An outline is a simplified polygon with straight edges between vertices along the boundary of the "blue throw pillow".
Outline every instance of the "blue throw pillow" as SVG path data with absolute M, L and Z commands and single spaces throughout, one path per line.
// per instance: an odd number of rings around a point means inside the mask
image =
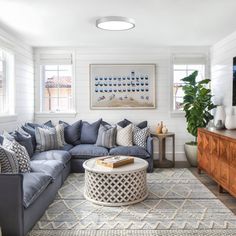
M 26 123 L 27 125 L 35 129 L 37 127 L 43 128 L 43 126 L 47 126 L 51 128 L 55 128 L 54 127 L 51 120 L 50 120 L 46 122 L 41 125 L 36 123 Z
M 74 145 L 74 146 L 80 144 L 80 132 L 82 121 L 80 120 L 74 123 L 75 124 L 70 125 L 67 123 L 63 121 L 59 121 L 59 124 L 63 124 L 64 126 L 64 135 L 66 143 Z
M 120 127 L 124 128 L 130 124 L 132 123 L 132 122 L 126 119 L 123 120 L 117 123 Z M 146 121 L 144 121 L 136 125 L 138 127 L 141 129 L 146 128 L 148 126 L 148 122 Z
M 80 140 L 82 144 L 95 144 L 97 140 L 98 132 L 100 125 L 102 121 L 102 119 L 99 119 L 99 120 L 91 124 L 85 121 L 82 123 L 81 132 L 81 136 Z
M 117 123 L 120 127 L 124 128 L 130 124 L 132 123 L 132 122 L 126 119 L 123 120 Z
M 51 128 L 53 128 L 54 127 L 51 120 L 50 120 L 45 123 L 41 125 L 40 124 L 32 123 L 26 123 L 24 126 L 20 127 L 26 132 L 31 135 L 33 145 L 33 149 L 35 152 L 36 148 L 36 145 L 35 130 L 36 127 L 40 127 L 43 128 L 43 126 L 47 126 Z
M 34 152 L 34 149 L 31 135 L 30 134 L 26 135 L 19 133 L 21 132 L 16 131 L 11 134 L 17 142 L 21 145 L 25 147 L 30 157 L 32 157 Z
M 34 152 L 36 149 L 36 143 L 35 132 L 35 128 L 33 128 L 27 124 L 25 124 L 25 125 L 21 127 L 24 131 L 31 135 Z

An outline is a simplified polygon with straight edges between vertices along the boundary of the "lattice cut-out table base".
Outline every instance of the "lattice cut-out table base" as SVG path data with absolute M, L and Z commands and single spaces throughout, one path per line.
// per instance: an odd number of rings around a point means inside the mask
M 120 206 L 133 204 L 144 200 L 148 195 L 147 183 L 146 178 L 146 168 L 143 168 L 136 171 L 116 173 L 101 173 L 88 170 L 85 169 L 85 190 L 84 195 L 87 200 L 91 201 L 96 204 L 107 206 Z

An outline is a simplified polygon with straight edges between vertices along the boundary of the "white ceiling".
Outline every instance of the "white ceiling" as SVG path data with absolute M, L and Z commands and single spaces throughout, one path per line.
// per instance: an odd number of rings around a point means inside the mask
M 211 45 L 236 30 L 236 20 L 235 16 L 236 8 L 236 0 L 0 0 L 0 25 L 6 30 L 14 34 L 32 46 L 97 46 L 101 47 L 105 46 L 116 47 L 150 47 L 175 45 Z M 103 31 L 95 27 L 95 22 L 98 17 L 113 16 L 122 16 L 134 18 L 136 22 L 136 27 L 130 31 L 118 32 Z

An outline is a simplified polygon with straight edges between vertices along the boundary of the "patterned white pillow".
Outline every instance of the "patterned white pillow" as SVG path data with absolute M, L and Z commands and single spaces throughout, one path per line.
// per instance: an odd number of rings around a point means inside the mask
M 132 124 L 129 125 L 124 128 L 123 128 L 118 125 L 117 128 L 117 132 L 116 141 L 117 145 L 122 146 L 131 146 L 133 145 L 132 136 Z
M 30 172 L 30 158 L 28 153 L 25 147 L 21 145 L 16 141 L 15 140 L 11 141 L 5 138 L 4 137 L 3 143 L 3 147 L 4 147 L 9 150 L 15 153 L 16 157 L 18 161 L 19 166 L 19 170 L 21 173 Z
M 14 174 L 19 173 L 19 166 L 17 158 L 15 153 L 14 152 L 7 149 L 0 145 L 0 166 L 1 168 L 0 173 L 9 173 Z
M 133 139 L 134 145 L 136 145 L 146 149 L 146 142 L 148 135 L 149 137 L 150 132 L 149 127 L 148 127 L 141 129 L 138 127 L 134 125 L 133 128 Z

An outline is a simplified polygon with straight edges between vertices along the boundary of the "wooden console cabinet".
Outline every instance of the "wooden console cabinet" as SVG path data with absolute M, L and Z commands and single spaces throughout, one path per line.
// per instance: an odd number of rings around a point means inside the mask
M 198 169 L 200 174 L 202 169 L 217 182 L 219 186 L 219 191 L 222 191 L 224 189 L 234 196 L 236 197 L 236 131 L 222 130 L 215 130 L 211 131 L 206 129 L 198 129 Z

